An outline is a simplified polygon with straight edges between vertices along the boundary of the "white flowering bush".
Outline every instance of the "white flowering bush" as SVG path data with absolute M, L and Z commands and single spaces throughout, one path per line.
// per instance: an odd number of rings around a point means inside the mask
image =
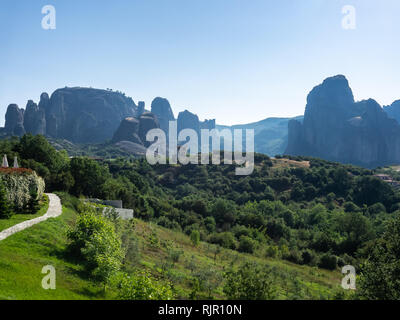
M 16 212 L 23 209 L 28 203 L 31 198 L 31 194 L 33 193 L 37 195 L 37 199 L 41 199 L 43 195 L 45 188 L 45 183 L 43 179 L 36 174 L 36 172 L 28 169 L 8 169 L 0 169 L 0 179 L 3 183 L 6 190 L 7 197 L 10 203 L 14 208 Z

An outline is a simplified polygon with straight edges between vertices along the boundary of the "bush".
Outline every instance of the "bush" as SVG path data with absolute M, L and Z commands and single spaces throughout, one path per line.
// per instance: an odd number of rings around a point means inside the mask
M 238 251 L 248 253 L 253 253 L 256 247 L 256 241 L 255 241 L 251 238 L 247 236 L 242 235 L 240 238 L 239 247 L 238 246 Z
M 306 249 L 308 250 L 304 250 L 301 255 L 302 260 L 302 264 L 311 265 L 315 265 L 316 261 L 316 255 L 313 251 Z
M 174 299 L 174 295 L 171 288 L 170 284 L 165 284 L 155 281 L 152 276 L 144 272 L 137 272 L 131 275 L 127 275 L 125 274 L 121 275 L 117 283 L 117 287 L 119 290 L 119 298 L 122 300 L 170 300 Z
M 124 255 L 121 245 L 121 240 L 116 233 L 113 224 L 100 214 L 96 213 L 92 207 L 86 205 L 85 212 L 79 214 L 75 227 L 69 230 L 67 235 L 70 241 L 68 249 L 73 255 L 82 261 L 86 272 L 96 280 L 103 283 L 105 288 L 113 275 L 120 269 Z
M 276 291 L 273 285 L 269 270 L 265 267 L 254 263 L 246 262 L 237 270 L 232 269 L 225 273 L 225 284 L 223 290 L 229 299 L 238 300 L 267 300 L 274 299 L 276 295 Z
M 329 253 L 326 253 L 321 256 L 320 261 L 318 265 L 321 269 L 322 268 L 330 270 L 335 270 L 337 267 L 337 258 L 336 256 Z
M 289 261 L 297 264 L 301 264 L 303 260 L 302 257 L 301 253 L 296 249 L 293 249 L 289 251 L 289 255 L 288 253 L 284 258 Z
M 236 241 L 234 235 L 230 232 L 223 232 L 221 233 L 215 233 L 211 235 L 210 234 L 209 241 L 210 243 L 217 244 L 225 248 L 235 250 L 237 246 Z
M 35 200 L 42 198 L 44 192 L 45 186 L 44 180 L 40 177 L 33 171 L 24 169 L 10 169 L 6 170 L 0 170 L 0 179 L 3 183 L 6 190 L 8 202 L 12 205 L 15 211 L 23 211 L 27 206 L 33 195 L 37 195 Z
M 279 252 L 279 248 L 278 247 L 274 245 L 272 245 L 268 246 L 265 250 L 265 255 L 268 257 L 274 258 L 278 256 Z
M 200 234 L 198 230 L 193 230 L 190 235 L 190 238 L 194 246 L 197 246 L 199 244 L 200 240 Z
M 6 190 L 1 180 L 0 181 L 0 219 L 4 219 L 3 218 L 7 219 L 11 217 L 13 213 L 12 212 L 9 205 L 7 197 Z

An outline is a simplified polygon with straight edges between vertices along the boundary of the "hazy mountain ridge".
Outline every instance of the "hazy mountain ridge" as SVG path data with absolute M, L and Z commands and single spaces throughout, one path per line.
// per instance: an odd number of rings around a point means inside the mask
M 282 154 L 285 149 L 287 145 L 288 135 L 287 137 L 288 129 L 288 124 L 291 119 L 296 119 L 302 122 L 303 116 L 299 116 L 294 118 L 267 118 L 263 120 L 256 122 L 245 124 L 235 125 L 229 126 L 221 125 L 217 125 L 216 128 L 220 130 L 224 129 L 228 129 L 232 131 L 236 129 L 246 130 L 247 129 L 254 129 L 255 147 L 255 151 L 257 152 L 266 154 L 270 156 L 273 156 L 277 154 Z

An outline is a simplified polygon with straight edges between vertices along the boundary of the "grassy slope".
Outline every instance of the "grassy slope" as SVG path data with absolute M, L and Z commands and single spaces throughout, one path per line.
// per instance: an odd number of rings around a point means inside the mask
M 22 222 L 33 219 L 39 217 L 43 215 L 47 212 L 49 204 L 47 195 L 44 195 L 45 200 L 44 201 L 42 200 L 40 204 L 40 208 L 36 214 L 15 214 L 9 219 L 0 219 L 0 231 L 2 231 Z
M 302 266 L 281 260 L 256 257 L 252 255 L 239 253 L 235 251 L 224 249 L 217 255 L 216 261 L 214 261 L 214 254 L 208 243 L 200 243 L 196 248 L 188 237 L 180 232 L 175 232 L 164 228 L 146 223 L 140 220 L 136 220 L 136 232 L 139 237 L 141 250 L 140 265 L 152 271 L 153 274 L 161 273 L 161 265 L 160 261 L 166 261 L 168 258 L 167 250 L 164 243 L 172 242 L 178 250 L 183 250 L 184 253 L 172 269 L 170 277 L 174 283 L 179 283 L 175 288 L 178 292 L 178 297 L 188 297 L 191 290 L 190 282 L 191 272 L 188 268 L 189 261 L 195 256 L 196 271 L 203 270 L 214 270 L 222 273 L 225 266 L 225 269 L 232 264 L 237 266 L 246 260 L 254 261 L 265 264 L 273 268 L 272 270 L 274 281 L 278 290 L 278 299 L 295 299 L 299 298 L 312 299 L 327 299 L 332 298 L 335 290 L 339 288 L 341 279 L 341 275 L 338 271 L 334 272 L 306 266 Z M 149 235 L 156 233 L 159 243 L 158 249 L 150 245 Z M 213 293 L 216 298 L 224 298 L 222 287 L 222 282 Z M 207 298 L 204 292 L 200 297 Z
M 59 217 L 50 219 L 18 233 L 0 242 L 0 299 L 80 299 L 103 298 L 100 289 L 92 287 L 90 281 L 80 278 L 80 267 L 72 263 L 65 261 L 63 254 L 66 242 L 66 230 L 67 226 L 75 218 L 75 213 L 70 210 L 64 208 L 63 214 Z M 40 273 L 44 265 L 52 265 L 56 268 L 57 290 L 44 290 L 41 285 L 42 278 L 46 275 Z
M 76 215 L 72 210 L 64 208 L 63 215 L 57 218 L 48 220 L 12 236 L 0 242 L 0 299 L 111 299 L 116 296 L 111 290 L 104 296 L 101 287 L 93 284 L 82 276 L 81 267 L 74 263 L 66 261 L 63 251 L 66 244 L 66 230 L 68 225 L 72 223 Z M 172 243 L 174 247 L 185 252 L 168 272 L 168 277 L 174 281 L 178 297 L 188 297 L 191 289 L 190 282 L 192 272 L 188 267 L 188 263 L 194 255 L 196 270 L 215 270 L 220 272 L 231 263 L 237 265 L 246 260 L 252 260 L 264 263 L 273 267 L 273 275 L 277 286 L 280 299 L 291 298 L 289 299 L 301 298 L 324 299 L 331 298 L 335 289 L 339 286 L 341 276 L 339 272 L 331 272 L 305 266 L 301 266 L 278 260 L 260 258 L 223 249 L 214 262 L 214 255 L 207 243 L 201 243 L 195 248 L 188 237 L 181 233 L 172 231 L 136 219 L 136 233 L 138 237 L 140 253 L 139 257 L 130 261 L 128 268 L 134 268 L 138 267 L 148 269 L 155 276 L 162 274 L 162 263 L 167 261 L 167 243 Z M 42 267 L 49 264 L 56 268 L 57 276 L 57 290 L 44 290 L 41 286 L 43 275 L 41 271 Z M 219 281 L 213 295 L 217 298 L 223 298 L 222 285 Z M 150 238 L 150 234 L 156 235 L 158 246 Z M 206 297 L 206 292 L 199 296 Z

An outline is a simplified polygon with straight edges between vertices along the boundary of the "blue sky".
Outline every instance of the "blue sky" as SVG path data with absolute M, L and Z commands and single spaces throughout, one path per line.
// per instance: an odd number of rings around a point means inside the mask
M 175 114 L 186 109 L 198 114 L 200 118 L 216 118 L 219 124 L 234 124 L 251 122 L 274 116 L 295 116 L 303 113 L 308 92 L 328 76 L 343 74 L 348 78 L 357 100 L 374 98 L 383 106 L 400 98 L 400 0 L 163 0 L 0 0 L 0 125 L 4 124 L 4 114 L 9 103 L 15 103 L 24 108 L 28 99 L 38 102 L 41 92 L 51 93 L 57 88 L 67 86 L 87 86 L 120 90 L 133 98 L 135 102 L 143 100 L 148 108 L 154 96 L 166 97 L 172 105 Z M 42 7 L 49 4 L 56 8 L 56 30 L 41 29 Z M 344 5 L 353 5 L 356 9 L 356 30 L 343 30 L 341 23 L 343 16 L 341 10 Z

